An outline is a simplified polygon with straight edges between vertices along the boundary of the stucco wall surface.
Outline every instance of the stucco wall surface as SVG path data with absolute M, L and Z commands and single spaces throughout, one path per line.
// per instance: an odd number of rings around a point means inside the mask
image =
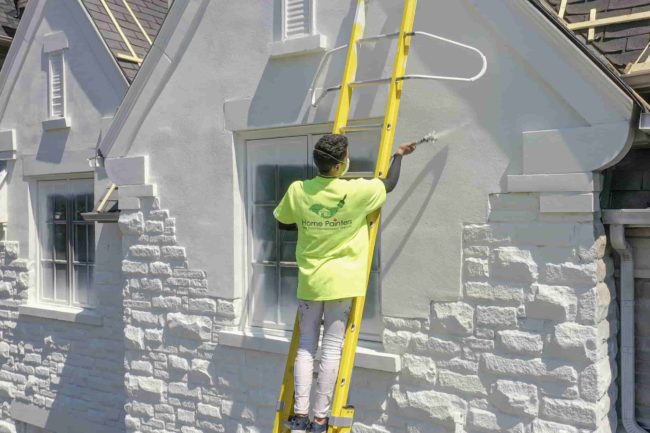
M 116 226 L 96 226 L 96 262 L 93 290 L 97 304 L 92 311 L 93 323 L 49 319 L 44 317 L 59 316 L 57 307 L 44 307 L 42 313 L 28 314 L 21 307 L 36 304 L 38 289 L 38 234 L 36 224 L 37 180 L 73 176 L 90 178 L 95 187 L 95 198 L 103 193 L 109 179 L 100 171 L 95 175 L 87 162 L 99 141 L 105 118 L 114 114 L 128 86 L 79 2 L 75 0 L 43 0 L 30 2 L 2 73 L 4 81 L 1 100 L 0 130 L 15 130 L 16 159 L 7 163 L 7 177 L 3 187 L 8 203 L 7 241 L 0 245 L 0 270 L 2 277 L 0 293 L 0 396 L 2 407 L 0 431 L 14 432 L 13 420 L 24 421 L 34 427 L 60 432 L 119 432 L 124 430 L 124 407 L 126 395 L 123 387 L 124 361 L 120 263 L 122 258 L 120 232 Z M 65 63 L 66 111 L 71 125 L 68 129 L 46 130 L 41 123 L 48 119 L 48 57 L 44 50 L 45 40 L 56 32 L 62 32 L 69 45 L 64 51 Z
M 17 161 L 8 165 L 8 213 L 15 216 L 8 221 L 7 230 L 9 238 L 19 242 L 22 253 L 33 257 L 35 245 L 30 241 L 31 219 L 23 217 L 32 213 L 29 198 L 28 181 L 35 179 L 25 177 L 28 165 L 35 168 L 30 172 L 36 175 L 61 174 L 85 171 L 92 177 L 86 158 L 94 156 L 94 150 L 100 140 L 102 128 L 106 126 L 106 121 L 101 119 L 113 117 L 127 89 L 127 83 L 101 39 L 94 29 L 81 4 L 75 0 L 42 0 L 31 5 L 23 22 L 27 28 L 18 33 L 23 37 L 11 50 L 18 52 L 17 62 L 2 74 L 18 73 L 15 80 L 9 79 L 2 92 L 2 110 L 0 114 L 0 130 L 15 129 Z M 70 47 L 64 50 L 65 61 L 66 113 L 71 122 L 71 128 L 45 131 L 42 122 L 48 119 L 48 56 L 44 51 L 44 39 L 53 32 L 63 32 Z M 101 191 L 105 185 L 99 185 Z
M 589 64 L 576 61 L 582 56 L 547 23 L 539 20 L 526 2 L 499 3 L 500 14 L 490 12 L 490 7 L 474 1 L 448 1 L 441 4 L 423 1 L 419 3 L 415 27 L 480 47 L 488 59 L 488 75 L 475 83 L 412 81 L 405 85 L 396 142 L 413 139 L 435 128 L 442 139 L 435 145 L 418 149 L 417 157 L 405 159 L 400 185 L 386 205 L 382 236 L 383 278 L 383 305 L 388 315 L 427 318 L 430 300 L 454 300 L 459 296 L 462 223 L 483 223 L 487 214 L 487 194 L 504 190 L 506 174 L 521 174 L 522 131 L 570 128 L 624 120 L 628 102 L 611 101 L 619 96 Z M 142 68 L 153 68 L 151 82 L 127 110 L 129 118 L 115 139 L 109 157 L 147 155 L 149 159 L 149 182 L 157 186 L 161 198 L 176 214 L 178 235 L 184 244 L 193 244 L 191 262 L 206 272 L 211 294 L 228 299 L 243 296 L 236 289 L 240 270 L 234 260 L 239 241 L 231 226 L 240 224 L 231 204 L 242 201 L 244 185 L 233 185 L 235 174 L 241 172 L 234 150 L 249 130 L 331 121 L 336 95 L 326 96 L 319 108 L 308 108 L 308 89 L 323 53 L 270 59 L 267 46 L 277 25 L 277 2 L 259 1 L 249 2 L 192 2 L 175 4 L 167 20 L 182 14 L 176 33 L 164 28 L 149 57 L 162 51 L 159 59 Z M 416 39 L 411 50 L 409 72 L 427 74 L 471 75 L 481 67 L 476 55 L 428 39 Z M 347 43 L 354 9 L 349 1 L 317 1 L 317 27 L 333 47 Z M 367 35 L 397 30 L 401 14 L 401 1 L 379 0 L 368 3 Z M 386 43 L 360 49 L 359 79 L 390 73 L 392 51 Z M 353 102 L 353 119 L 383 116 L 386 89 L 362 89 Z M 335 56 L 324 72 L 324 85 L 338 83 L 344 56 Z M 548 75 L 553 71 L 563 71 L 562 83 Z M 538 51 L 549 55 L 542 63 L 531 54 Z M 579 93 L 575 95 L 561 94 L 559 90 Z M 499 18 L 506 12 L 510 20 Z

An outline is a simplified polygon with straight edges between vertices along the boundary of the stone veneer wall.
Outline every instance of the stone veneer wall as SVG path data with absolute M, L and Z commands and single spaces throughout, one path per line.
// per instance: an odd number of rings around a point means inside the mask
M 403 369 L 398 375 L 363 369 L 355 370 L 350 399 L 357 409 L 355 433 L 503 432 L 560 433 L 612 432 L 616 430 L 615 404 L 617 391 L 614 385 L 617 325 L 612 261 L 606 253 L 606 240 L 602 225 L 589 214 L 540 215 L 537 194 L 507 194 L 490 196 L 491 212 L 488 224 L 463 226 L 463 296 L 458 302 L 433 302 L 429 319 L 386 318 L 383 339 L 386 351 L 402 354 Z M 173 219 L 167 210 L 159 209 L 158 199 L 142 199 L 141 209 L 122 211 L 120 221 L 126 258 L 121 266 L 127 282 L 124 294 L 127 406 L 126 426 L 128 432 L 222 432 L 253 433 L 270 431 L 284 364 L 283 356 L 219 345 L 218 329 L 237 322 L 241 306 L 230 301 L 208 297 L 204 271 L 188 269 L 186 249 L 176 242 Z
M 123 370 L 122 304 L 114 289 L 119 272 L 107 270 L 98 264 L 96 270 L 95 285 L 101 305 L 96 310 L 103 318 L 101 326 L 40 318 L 19 313 L 19 307 L 28 301 L 28 291 L 34 280 L 34 265 L 32 261 L 19 258 L 18 242 L 0 241 L 0 433 L 15 433 L 14 412 L 17 406 L 21 407 L 21 419 L 38 427 L 67 432 L 93 431 L 97 433 L 124 432 L 124 415 L 125 393 L 122 386 Z

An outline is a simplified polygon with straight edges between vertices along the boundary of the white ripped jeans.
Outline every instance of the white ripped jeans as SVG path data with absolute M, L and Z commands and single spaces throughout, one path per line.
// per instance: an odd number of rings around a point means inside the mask
M 315 400 L 313 406 L 315 416 L 323 418 L 327 416 L 330 409 L 333 391 L 337 378 L 346 327 L 351 307 L 351 298 L 328 301 L 309 301 L 299 300 L 300 328 L 300 340 L 294 366 L 295 399 L 294 412 L 298 414 L 308 414 L 314 364 L 320 333 L 321 320 L 324 315 L 324 333 L 322 341 L 321 356 L 318 375 Z

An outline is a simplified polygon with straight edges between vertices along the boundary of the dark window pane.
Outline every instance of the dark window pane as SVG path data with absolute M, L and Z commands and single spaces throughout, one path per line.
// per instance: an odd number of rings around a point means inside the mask
M 67 214 L 66 209 L 66 199 L 64 195 L 58 194 L 48 195 L 48 220 L 62 221 L 66 219 Z
M 372 272 L 370 276 L 370 282 L 366 294 L 366 298 L 364 306 L 364 314 L 362 324 L 362 333 L 367 338 L 377 338 L 377 336 L 381 334 L 382 328 L 381 330 L 380 289 L 380 273 Z
M 254 189 L 253 196 L 256 203 L 276 201 L 276 165 L 261 165 L 256 167 L 253 175 L 255 180 L 254 183 Z
M 68 302 L 69 300 L 68 296 L 69 292 L 69 285 L 67 269 L 67 265 L 63 264 L 55 264 L 56 279 L 55 300 L 62 302 Z
M 75 203 L 75 220 L 79 220 L 79 221 L 83 220 L 81 213 L 83 212 L 87 212 L 92 210 L 92 204 L 93 194 L 87 193 L 82 194 L 77 194 L 74 199 Z
M 54 267 L 52 263 L 43 262 L 42 265 L 42 273 L 41 278 L 42 290 L 41 295 L 44 300 L 54 300 Z
M 74 253 L 75 261 L 82 262 L 86 262 L 88 258 L 87 251 L 88 247 L 87 230 L 87 226 L 84 224 L 75 224 L 74 237 Z
M 296 242 L 281 242 L 281 262 L 296 262 L 296 253 L 295 255 L 296 247 Z
M 54 227 L 54 238 L 55 260 L 67 260 L 66 255 L 67 238 L 66 231 L 66 224 L 54 224 L 50 227 Z
M 297 299 L 296 297 L 298 281 L 298 268 L 293 267 L 289 268 L 282 267 L 280 270 L 281 274 L 280 287 L 280 300 L 279 298 L 280 311 L 279 324 L 286 327 L 290 327 L 293 325 L 297 308 Z
M 380 265 L 381 248 L 380 241 L 380 235 L 378 234 L 375 245 L 373 256 L 373 260 L 371 268 L 374 271 L 379 271 Z
M 89 292 L 88 273 L 88 269 L 86 265 L 74 265 L 74 271 L 75 275 L 74 275 L 76 291 L 76 302 L 85 305 L 89 304 L 89 298 L 88 300 Z
M 278 194 L 278 199 L 279 201 L 287 190 L 291 183 L 297 180 L 303 180 L 307 178 L 308 167 L 305 165 L 301 165 L 299 166 L 296 165 L 292 166 L 279 166 L 280 176 L 280 184 Z
M 278 295 L 277 276 L 277 267 L 273 266 L 253 265 L 252 286 L 252 320 L 254 325 L 276 324 L 277 320 L 276 314 L 277 310 Z
M 276 230 L 276 221 L 272 213 L 274 207 L 260 206 L 254 206 L 253 224 L 254 232 L 254 239 L 253 243 L 254 257 L 255 261 L 273 261 L 277 260 L 276 241 L 275 242 Z
M 41 256 L 42 259 L 52 259 L 52 255 L 54 246 L 53 242 L 54 236 L 54 224 L 46 224 L 42 233 Z
M 94 224 L 89 224 L 87 225 L 88 235 L 88 262 L 90 263 L 94 263 L 95 261 L 95 228 Z

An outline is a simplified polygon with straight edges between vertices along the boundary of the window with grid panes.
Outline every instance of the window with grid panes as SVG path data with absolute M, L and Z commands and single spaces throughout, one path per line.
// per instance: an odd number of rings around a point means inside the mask
M 91 288 L 92 284 L 95 256 L 94 223 L 84 221 L 80 213 L 92 210 L 94 203 L 92 179 L 68 179 L 64 180 L 41 181 L 38 184 L 38 196 L 39 206 L 38 213 L 40 250 L 39 255 L 39 302 L 72 306 L 93 306 L 94 298 Z
M 280 230 L 272 213 L 292 181 L 310 178 L 318 174 L 312 159 L 313 147 L 321 135 L 305 135 L 299 136 L 268 139 L 250 140 L 246 141 L 247 189 L 247 207 L 249 234 L 248 257 L 249 261 L 248 274 L 249 326 L 290 330 L 292 328 L 297 307 L 296 293 L 298 282 L 298 272 L 295 255 L 297 232 Z M 377 341 L 381 332 L 379 238 L 378 237 L 366 301 L 361 337 Z M 373 171 L 376 157 L 376 138 L 356 134 L 349 147 L 352 172 Z

